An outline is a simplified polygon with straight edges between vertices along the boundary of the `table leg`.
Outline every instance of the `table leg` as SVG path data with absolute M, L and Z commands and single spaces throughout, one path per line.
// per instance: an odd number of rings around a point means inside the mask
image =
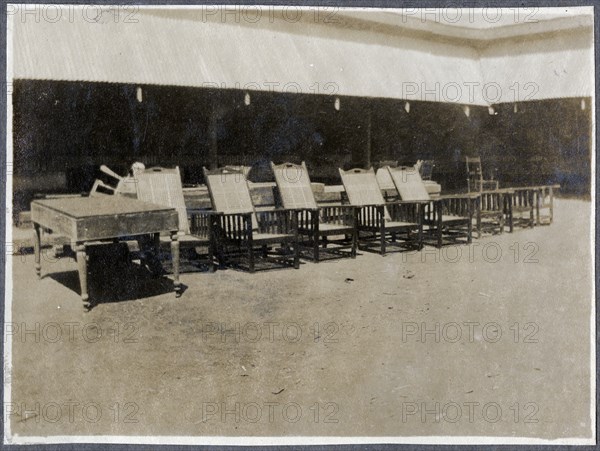
M 76 256 L 77 260 L 81 291 L 81 297 L 83 302 L 87 304 L 89 300 L 88 288 L 87 271 L 87 256 L 85 246 L 84 244 L 78 244 L 73 248 L 76 252 Z
M 41 252 L 41 229 L 39 224 L 34 223 L 34 245 L 35 263 L 35 267 L 36 273 L 38 278 L 41 278 L 41 260 L 40 256 Z
M 171 233 L 171 249 L 173 268 L 174 286 L 176 297 L 181 296 L 181 285 L 179 279 L 180 251 L 180 244 L 178 240 L 178 233 Z

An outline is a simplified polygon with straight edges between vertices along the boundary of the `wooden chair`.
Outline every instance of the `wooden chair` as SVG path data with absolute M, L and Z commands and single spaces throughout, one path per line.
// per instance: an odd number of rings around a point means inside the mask
M 205 178 L 214 210 L 219 213 L 218 218 L 217 241 L 223 255 L 230 257 L 237 257 L 240 262 L 239 266 L 243 268 L 243 260 L 247 259 L 247 269 L 252 273 L 259 269 L 270 269 L 274 265 L 299 267 L 299 254 L 297 216 L 297 211 L 290 209 L 280 209 L 265 211 L 256 211 L 252 202 L 246 178 L 242 171 L 224 168 L 213 170 L 203 169 Z M 272 263 L 266 268 L 257 268 L 255 258 L 257 249 L 261 251 L 264 262 Z M 271 252 L 276 245 L 279 245 L 278 252 Z M 229 247 L 234 248 L 233 252 L 229 252 Z
M 425 207 L 423 224 L 427 227 L 427 234 L 434 237 L 434 244 L 438 247 L 447 244 L 465 243 L 470 244 L 472 239 L 473 220 L 478 209 L 480 197 L 478 193 L 453 195 L 444 195 L 433 198 L 428 193 L 417 169 L 413 167 L 401 167 L 395 168 L 387 167 L 401 199 L 405 201 L 429 201 Z
M 359 249 L 367 251 L 373 251 L 373 244 L 378 245 L 377 251 L 382 255 L 386 255 L 387 245 L 396 245 L 403 249 L 422 249 L 422 241 L 424 202 L 406 202 L 402 201 L 387 203 L 385 202 L 373 168 L 367 170 L 361 169 L 353 169 L 346 171 L 338 169 L 350 204 L 358 208 L 358 215 Z M 402 242 L 397 241 L 399 237 L 404 237 Z
M 169 168 L 154 167 L 137 174 L 134 179 L 138 199 L 158 205 L 171 207 L 177 209 L 179 221 L 179 236 L 178 241 L 180 245 L 195 249 L 200 248 L 206 248 L 208 256 L 208 267 L 211 272 L 215 270 L 214 253 L 215 255 L 214 230 L 217 221 L 213 212 L 187 209 L 185 204 L 179 167 Z M 152 245 L 159 253 L 161 242 L 167 241 L 168 237 L 162 237 L 156 234 Z M 180 258 L 173 258 L 173 263 L 177 262 Z
M 483 175 L 481 159 L 480 157 L 469 157 L 465 157 L 467 173 L 468 174 L 467 183 L 468 192 L 476 192 L 497 190 L 499 187 L 499 182 L 496 180 L 484 180 Z
M 515 227 L 534 227 L 535 223 L 536 187 L 519 187 L 517 188 L 507 188 L 508 195 L 505 204 L 505 214 L 510 233 L 513 233 Z
M 294 209 L 298 211 L 298 231 L 300 235 L 308 239 L 300 242 L 304 247 L 308 247 L 312 250 L 307 256 L 317 262 L 323 259 L 319 247 L 327 248 L 328 244 L 336 245 L 328 250 L 328 256 L 355 258 L 358 239 L 356 211 L 354 207 L 346 205 L 318 206 L 313 193 L 308 172 L 304 162 L 300 165 L 289 163 L 276 165 L 271 162 L 271 167 L 275 175 L 275 178 L 282 204 L 287 209 Z M 336 239 L 331 239 L 336 236 L 343 237 Z
M 504 233 L 505 223 L 506 203 L 509 202 L 512 195 L 512 190 L 508 189 L 499 189 L 492 191 L 484 191 L 480 192 L 479 207 L 476 212 L 476 218 L 478 238 L 481 238 L 483 233 L 500 234 Z

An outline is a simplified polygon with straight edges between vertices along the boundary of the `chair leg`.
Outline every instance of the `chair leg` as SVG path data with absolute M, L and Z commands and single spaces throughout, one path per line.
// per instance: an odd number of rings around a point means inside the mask
M 313 255 L 314 261 L 318 263 L 319 261 L 319 238 L 318 234 L 315 234 L 313 241 Z
M 255 272 L 255 268 L 254 255 L 252 242 L 248 242 L 248 248 L 249 266 L 249 270 L 250 274 Z
M 300 258 L 300 253 L 299 242 L 297 241 L 295 241 L 293 245 L 294 257 L 294 268 L 297 269 L 299 268 Z
M 535 217 L 534 210 L 532 207 L 530 214 L 530 226 L 532 229 L 535 225 Z

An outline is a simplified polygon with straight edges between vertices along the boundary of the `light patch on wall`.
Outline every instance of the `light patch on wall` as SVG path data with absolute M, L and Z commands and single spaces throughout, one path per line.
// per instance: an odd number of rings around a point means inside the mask
M 141 103 L 143 100 L 143 94 L 142 87 L 138 86 L 136 92 L 136 97 L 138 102 Z
M 468 105 L 464 105 L 463 107 L 463 111 L 466 116 L 466 117 L 470 117 L 470 106 Z
M 404 106 L 404 111 L 405 109 L 406 113 L 410 113 L 410 103 L 408 102 L 406 102 Z
M 336 97 L 334 101 L 334 107 L 336 111 L 340 111 L 341 106 L 341 102 L 339 97 Z
M 244 96 L 244 103 L 247 107 L 248 106 L 251 104 L 251 97 L 249 93 L 247 91 Z
M 581 110 L 585 110 L 586 108 L 586 103 L 585 99 L 582 99 L 581 102 Z

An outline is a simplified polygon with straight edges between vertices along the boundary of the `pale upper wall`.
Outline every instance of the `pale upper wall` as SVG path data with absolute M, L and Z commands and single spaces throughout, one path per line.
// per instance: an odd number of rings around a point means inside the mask
M 489 86 L 487 98 L 494 103 L 573 97 L 591 97 L 594 93 L 594 59 L 592 43 L 593 31 L 586 27 L 569 31 L 543 35 L 528 39 L 518 39 L 505 40 L 492 44 L 481 52 L 481 69 L 483 82 Z M 498 99 L 493 91 L 497 91 Z
M 534 83 L 539 87 L 532 99 L 593 95 L 593 61 L 591 27 L 584 25 L 579 31 L 565 30 L 564 20 L 549 34 L 537 34 L 543 27 L 536 25 L 535 33 L 494 40 L 466 35 L 463 27 L 409 18 L 388 11 L 338 10 L 287 10 L 241 10 L 225 13 L 220 9 L 140 9 L 132 16 L 122 11 L 119 16 L 107 11 L 95 20 L 99 10 L 72 8 L 60 11 L 25 12 L 16 10 L 11 16 L 14 33 L 13 77 L 19 79 L 79 80 L 89 81 L 190 86 L 215 86 L 235 89 L 332 94 L 434 101 L 481 105 L 514 100 L 512 85 Z M 494 27 L 494 32 L 506 37 L 507 25 Z M 487 88 L 486 83 L 500 85 L 501 97 L 496 101 L 495 85 Z M 532 30 L 531 24 L 515 28 Z M 472 32 L 481 33 L 483 29 L 471 27 Z

